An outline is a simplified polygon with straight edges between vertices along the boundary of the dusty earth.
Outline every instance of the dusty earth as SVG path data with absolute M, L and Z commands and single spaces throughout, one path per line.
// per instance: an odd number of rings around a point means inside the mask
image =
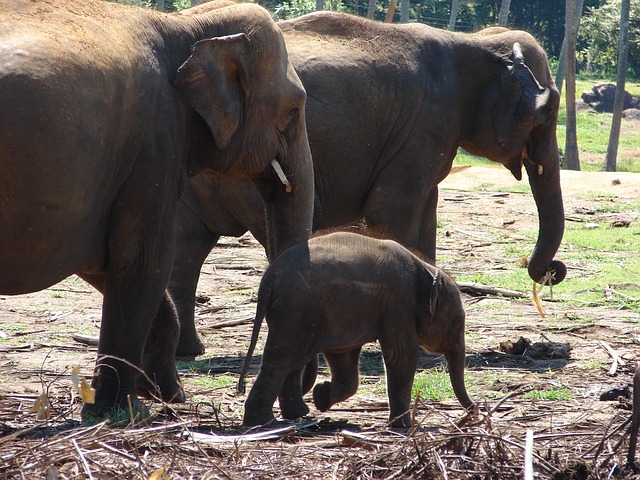
M 532 303 L 530 288 L 513 287 L 525 298 L 464 294 L 467 313 L 468 390 L 481 407 L 475 415 L 466 415 L 453 397 L 439 401 L 419 400 L 413 412 L 416 426 L 411 432 L 387 430 L 384 370 L 375 344 L 363 352 L 362 385 L 357 395 L 323 414 L 312 408 L 310 416 L 267 439 L 241 428 L 243 397 L 235 394 L 235 383 L 249 340 L 258 284 L 266 265 L 264 251 L 249 235 L 241 238 L 223 238 L 204 265 L 198 290 L 197 324 L 208 350 L 194 362 L 179 362 L 189 402 L 171 407 L 152 406 L 158 416 L 151 424 L 116 428 L 103 425 L 79 427 L 80 402 L 71 380 L 71 368 L 78 365 L 85 376 L 91 376 L 96 348 L 73 339 L 76 334 L 99 334 L 101 296 L 74 276 L 42 292 L 14 297 L 0 296 L 0 478 L 523 478 L 527 429 L 533 432 L 532 464 L 535 478 L 571 478 L 632 477 L 632 472 L 623 468 L 629 441 L 624 438 L 630 414 L 628 392 L 636 358 L 640 356 L 640 301 L 605 292 L 607 285 L 598 285 L 603 300 L 590 305 L 571 301 L 571 280 L 583 276 L 597 276 L 598 262 L 567 262 L 569 272 L 561 298 L 550 302 L 548 288 L 542 294 L 546 318 L 541 318 Z M 529 253 L 533 243 L 538 218 L 527 184 L 518 184 L 503 167 L 456 168 L 441 186 L 438 241 L 440 265 L 453 274 L 497 274 L 523 268 L 520 254 L 505 254 L 505 244 Z M 563 172 L 566 217 L 575 226 L 610 219 L 608 206 L 640 199 L 640 174 Z M 522 337 L 546 349 L 547 355 L 537 359 L 526 353 L 505 353 L 505 347 Z M 51 419 L 38 421 L 32 407 L 43 392 L 51 402 Z M 556 390 L 570 393 L 560 399 L 535 399 L 527 392 Z M 620 268 L 620 283 L 640 283 L 640 272 Z M 248 384 L 257 372 L 266 330 L 264 326 Z M 429 370 L 442 359 L 423 354 L 420 370 Z M 633 224 L 640 221 L 640 211 L 631 209 L 622 215 Z M 564 242 L 557 257 L 569 256 L 573 246 Z M 608 401 L 600 401 L 601 393 L 623 388 Z M 640 254 L 640 237 L 630 234 L 635 253 Z

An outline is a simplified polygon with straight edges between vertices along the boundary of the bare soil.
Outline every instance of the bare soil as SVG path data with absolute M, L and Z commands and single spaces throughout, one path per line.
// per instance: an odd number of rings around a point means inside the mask
M 71 381 L 71 368 L 78 365 L 85 376 L 91 375 L 97 349 L 73 339 L 74 334 L 98 335 L 100 319 L 101 296 L 75 276 L 39 293 L 12 297 L 0 296 L 0 478 L 444 478 L 523 478 L 527 430 L 533 431 L 533 471 L 536 478 L 633 478 L 633 472 L 625 467 L 630 400 L 628 392 L 640 347 L 640 314 L 613 298 L 610 304 L 586 305 L 549 300 L 547 288 L 542 300 L 547 317 L 541 319 L 527 291 L 524 298 L 463 294 L 467 311 L 468 389 L 481 410 L 467 416 L 454 398 L 436 402 L 418 399 L 414 410 L 415 428 L 409 432 L 388 430 L 383 366 L 375 344 L 362 354 L 363 386 L 355 396 L 323 414 L 311 407 L 311 416 L 272 434 L 275 439 L 254 436 L 241 426 L 244 396 L 235 394 L 235 384 L 249 340 L 258 284 L 267 264 L 262 247 L 250 236 L 223 239 L 204 265 L 198 289 L 197 325 L 206 343 L 206 353 L 195 363 L 180 363 L 189 401 L 184 405 L 151 406 L 157 416 L 151 424 L 116 428 L 102 424 L 86 427 L 79 426 L 80 401 Z M 503 167 L 459 167 L 441 184 L 438 242 L 440 265 L 453 274 L 499 272 L 523 268 L 518 259 L 504 256 L 505 242 L 531 249 L 536 239 L 526 233 L 537 229 L 536 208 L 528 188 L 512 189 L 517 183 Z M 562 171 L 566 216 L 572 222 L 597 222 L 600 202 L 628 202 L 640 198 L 640 173 L 587 173 Z M 542 359 L 505 349 L 522 337 L 544 349 Z M 39 421 L 31 407 L 43 392 L 51 403 L 51 419 Z M 538 400 L 526 396 L 529 391 L 554 389 L 570 392 L 568 399 Z M 567 284 L 574 278 L 597 272 L 597 266 L 568 263 Z M 249 382 L 257 371 L 267 330 L 264 326 Z M 621 271 L 621 282 L 640 283 L 640 272 Z M 428 370 L 443 360 L 424 354 L 419 368 Z M 631 222 L 638 222 L 640 211 L 624 213 Z M 610 401 L 600 401 L 600 395 L 617 388 Z M 572 249 L 564 243 L 558 257 Z

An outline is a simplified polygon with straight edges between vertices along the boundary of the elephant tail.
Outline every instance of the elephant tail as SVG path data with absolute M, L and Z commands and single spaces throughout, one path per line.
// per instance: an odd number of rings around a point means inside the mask
M 259 290 L 256 314 L 253 325 L 251 341 L 247 352 L 237 386 L 237 393 L 245 393 L 245 377 L 250 365 L 260 331 L 262 322 L 266 315 L 267 306 L 268 306 L 271 295 L 271 287 L 265 288 L 263 284 Z

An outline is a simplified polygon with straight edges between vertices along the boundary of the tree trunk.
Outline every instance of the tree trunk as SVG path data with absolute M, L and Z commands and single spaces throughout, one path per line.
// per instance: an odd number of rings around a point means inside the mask
M 560 93 L 562 93 L 562 89 L 565 77 L 565 56 L 566 44 L 564 38 L 563 41 L 560 54 L 558 58 L 558 66 L 555 79 L 555 83 Z M 577 32 L 581 18 L 583 10 L 584 0 L 577 0 L 576 6 L 577 18 L 578 23 L 576 27 L 576 32 Z
M 577 139 L 575 95 L 576 59 L 575 60 L 577 33 L 577 21 L 576 8 L 577 0 L 566 0 L 565 29 L 566 56 L 565 60 L 566 70 L 566 139 L 564 168 L 572 170 L 580 170 L 580 166 Z
M 165 10 L 165 0 L 157 0 L 156 6 L 156 10 L 159 11 L 164 12 Z
M 397 0 L 390 0 L 388 9 L 384 22 L 387 23 L 392 23 L 396 8 L 397 4 Z
M 401 13 L 400 22 L 403 23 L 407 23 L 409 22 L 410 10 L 410 0 L 401 0 Z
M 374 19 L 374 16 L 376 8 L 376 1 L 374 0 L 369 0 L 369 3 L 367 13 L 367 18 L 370 19 Z
M 359 11 L 358 13 L 359 8 L 359 4 L 358 0 L 354 0 L 354 15 L 357 16 L 359 15 Z
M 626 73 L 628 62 L 628 52 L 630 5 L 630 0 L 622 0 L 621 4 L 620 25 L 620 32 L 618 58 L 616 89 L 611 130 L 604 169 L 606 171 L 616 171 L 616 165 L 621 123 L 624 100 Z
M 452 0 L 452 3 L 449 23 L 448 30 L 450 31 L 454 31 L 456 22 L 457 16 L 460 0 Z
M 320 11 L 324 10 L 324 0 L 316 0 L 316 11 Z
M 511 0 L 502 0 L 498 24 L 500 26 L 506 27 L 508 23 L 508 18 L 510 7 Z

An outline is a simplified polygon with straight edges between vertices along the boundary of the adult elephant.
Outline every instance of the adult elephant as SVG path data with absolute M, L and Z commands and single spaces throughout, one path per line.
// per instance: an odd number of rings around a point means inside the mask
M 169 402 L 185 399 L 174 365 L 178 323 L 172 305 L 164 293 L 172 266 L 176 204 L 189 176 L 209 169 L 231 179 L 250 179 L 266 209 L 265 238 L 271 256 L 309 237 L 313 204 L 312 166 L 304 119 L 305 91 L 287 56 L 282 34 L 263 7 L 248 4 L 195 13 L 186 17 L 91 0 L 48 1 L 10 0 L 0 6 L 0 192 L 0 294 L 21 294 L 43 289 L 76 272 L 104 294 L 101 330 L 95 374 L 96 402 L 83 408 L 83 418 L 108 416 L 114 408 L 145 409 L 135 394 L 158 395 Z M 277 159 L 290 182 L 285 189 L 270 165 Z M 138 378 L 140 366 L 158 390 Z
M 279 23 L 292 61 L 307 91 L 307 128 L 314 161 L 316 197 L 313 228 L 335 227 L 365 218 L 368 228 L 421 252 L 426 258 L 435 259 L 438 185 L 449 172 L 458 147 L 502 164 L 520 181 L 524 164 L 539 213 L 539 235 L 528 265 L 529 276 L 539 283 L 550 274 L 554 284 L 562 281 L 566 273 L 565 265 L 553 259 L 562 239 L 564 223 L 556 134 L 559 94 L 551 77 L 545 53 L 529 33 L 496 28 L 474 35 L 437 30 L 421 24 L 389 25 L 339 13 L 320 12 Z M 177 230 L 178 247 L 170 289 L 182 321 L 178 354 L 198 354 L 204 349 L 193 324 L 194 295 L 201 265 L 220 235 L 239 235 L 250 229 L 262 244 L 266 239 L 257 195 L 250 195 L 251 185 L 227 185 L 227 192 L 216 187 L 220 180 L 214 176 L 200 175 L 191 179 L 188 191 L 181 202 Z

